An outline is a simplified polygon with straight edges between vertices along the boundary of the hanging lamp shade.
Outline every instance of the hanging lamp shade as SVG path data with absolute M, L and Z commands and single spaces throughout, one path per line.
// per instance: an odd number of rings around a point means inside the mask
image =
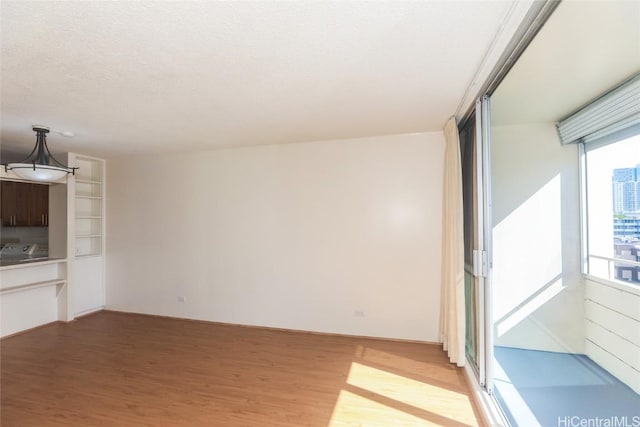
M 74 175 L 77 167 L 69 167 L 56 160 L 50 152 L 46 142 L 46 134 L 50 132 L 49 127 L 34 125 L 33 129 L 37 136 L 35 146 L 31 153 L 21 162 L 5 164 L 5 171 L 12 171 L 19 177 L 25 179 L 34 181 L 49 182 L 59 180 L 70 173 Z

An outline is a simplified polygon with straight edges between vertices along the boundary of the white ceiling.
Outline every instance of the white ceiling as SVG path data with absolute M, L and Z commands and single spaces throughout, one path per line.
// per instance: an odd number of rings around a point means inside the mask
M 491 107 L 491 118 L 494 125 L 556 122 L 572 113 L 640 70 L 640 1 L 563 1 L 558 7 L 492 96 Z
M 39 2 L 1 1 L 1 140 L 4 150 L 20 148 L 26 155 L 36 141 L 30 125 L 41 124 L 75 132 L 76 138 L 48 137 L 54 151 L 71 151 L 108 157 L 134 153 L 282 143 L 440 130 L 447 118 L 453 114 L 512 4 L 505 1 L 406 1 L 194 2 L 116 1 L 112 2 L 68 1 Z

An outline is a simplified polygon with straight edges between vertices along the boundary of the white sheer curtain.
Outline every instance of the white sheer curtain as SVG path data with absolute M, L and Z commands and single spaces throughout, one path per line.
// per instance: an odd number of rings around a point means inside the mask
M 466 363 L 465 351 L 465 317 L 464 284 L 464 249 L 462 175 L 459 139 L 455 116 L 445 124 L 444 133 L 446 143 L 444 169 L 443 200 L 442 261 L 441 314 L 440 330 L 445 352 L 447 351 L 450 361 L 462 367 Z

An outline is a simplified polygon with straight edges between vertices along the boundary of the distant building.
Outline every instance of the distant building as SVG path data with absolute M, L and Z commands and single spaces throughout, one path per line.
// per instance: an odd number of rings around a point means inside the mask
M 640 214 L 628 214 L 624 215 L 618 215 L 614 216 L 613 223 L 614 239 L 618 239 L 622 241 L 635 240 L 640 241 Z
M 617 262 L 614 263 L 614 271 L 615 279 L 628 282 L 636 283 L 640 284 L 640 266 L 636 264 L 640 262 L 640 240 L 630 243 L 617 241 L 614 245 L 615 251 L 614 257 L 619 260 L 631 261 L 629 264 Z
M 640 164 L 633 168 L 622 168 L 614 169 L 612 183 L 613 207 L 614 213 L 632 213 L 640 211 Z
M 624 212 L 624 188 L 625 182 L 613 181 L 613 209 L 614 213 L 620 213 Z
M 640 237 L 640 164 L 633 168 L 619 168 L 613 170 L 612 188 L 614 217 L 613 221 L 614 247 L 614 258 L 618 261 L 614 262 L 614 275 L 616 280 L 640 284 Z
M 640 167 L 640 164 L 634 168 L 620 168 L 614 169 L 613 174 L 613 182 L 621 182 L 636 181 L 638 180 L 637 171 Z

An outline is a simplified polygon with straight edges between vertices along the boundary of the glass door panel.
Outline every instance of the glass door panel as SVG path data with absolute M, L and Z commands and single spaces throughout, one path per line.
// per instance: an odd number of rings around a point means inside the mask
M 490 365 L 492 350 L 490 345 L 492 332 L 486 328 L 491 324 L 488 307 L 490 300 L 486 297 L 489 283 L 489 257 L 490 239 L 485 231 L 489 229 L 489 206 L 490 202 L 489 175 L 489 132 L 488 128 L 489 106 L 489 98 L 485 97 L 477 102 L 475 111 L 460 129 L 460 134 L 463 192 L 464 220 L 465 296 L 466 334 L 466 351 L 468 360 L 478 376 L 479 383 L 490 391 L 490 382 L 487 374 L 491 369 Z
M 466 338 L 466 350 L 467 358 L 476 372 L 479 372 L 478 322 L 477 297 L 477 289 L 473 269 L 473 251 L 475 246 L 477 200 L 476 181 L 476 118 L 474 113 L 460 130 L 460 144 L 462 171 L 464 219 L 464 240 L 465 290 Z

